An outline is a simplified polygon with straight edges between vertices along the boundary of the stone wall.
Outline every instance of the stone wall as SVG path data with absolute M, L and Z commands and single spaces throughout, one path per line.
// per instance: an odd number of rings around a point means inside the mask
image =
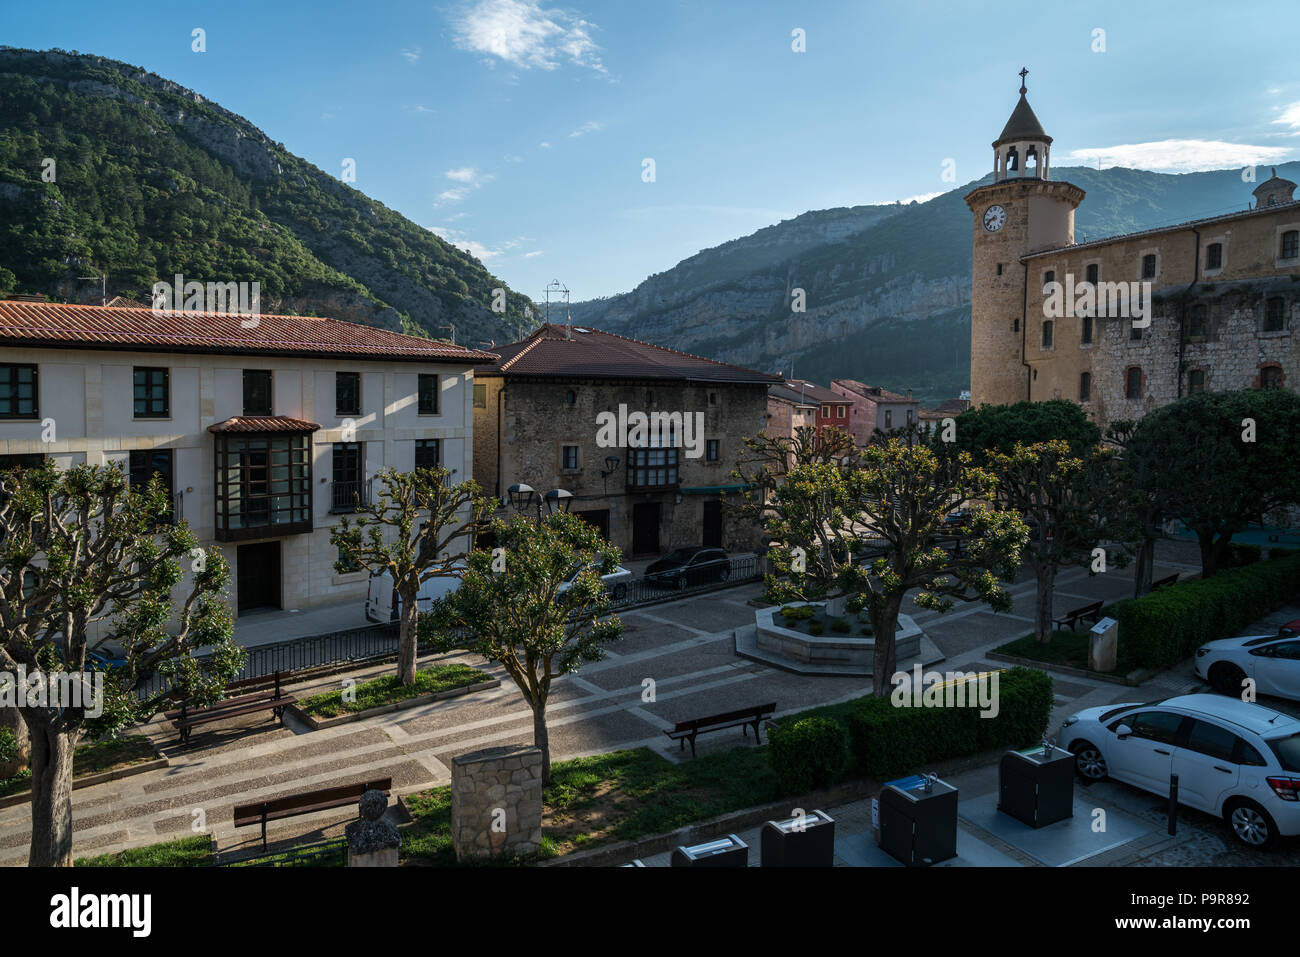
M 452 832 L 454 849 L 459 859 L 507 854 L 520 855 L 535 853 L 540 849 L 542 814 L 542 752 L 532 745 L 510 745 L 486 749 L 458 756 L 452 760 Z

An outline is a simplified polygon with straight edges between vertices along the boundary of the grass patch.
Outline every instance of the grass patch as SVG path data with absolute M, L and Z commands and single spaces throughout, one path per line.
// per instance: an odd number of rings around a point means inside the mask
M 171 841 L 94 857 L 77 859 L 74 865 L 80 867 L 196 867 L 209 865 L 212 859 L 211 838 L 206 835 L 195 835 Z
M 354 693 L 354 700 L 344 701 L 342 689 L 318 694 L 298 703 L 300 709 L 314 718 L 329 718 L 362 711 L 429 694 L 455 689 L 491 679 L 491 675 L 464 664 L 449 664 L 424 669 L 417 672 L 415 683 L 409 686 L 402 685 L 395 673 L 358 684 L 349 690 Z
M 1063 665 L 1089 671 L 1089 633 L 1057 630 L 1052 633 L 1051 644 L 1040 644 L 1032 633 L 996 648 L 996 652 L 1046 663 Z M 1126 674 L 1139 667 L 1139 663 L 1126 653 L 1125 645 L 1120 642 L 1117 653 L 1117 666 L 1111 674 Z
M 74 778 L 118 769 L 153 760 L 157 757 L 147 737 L 137 734 L 130 735 L 79 744 L 74 751 Z M 30 789 L 31 769 L 25 769 L 18 774 L 0 782 L 0 798 Z
M 678 765 L 643 747 L 552 764 L 553 781 L 544 796 L 542 853 L 534 857 L 492 863 L 523 864 L 597 845 L 656 834 L 722 814 L 778 799 L 782 793 L 768 761 L 767 748 L 744 747 L 703 757 Z M 437 866 L 457 865 L 450 833 L 451 811 L 450 787 L 439 787 L 404 799 L 415 821 L 403 829 L 402 860 Z

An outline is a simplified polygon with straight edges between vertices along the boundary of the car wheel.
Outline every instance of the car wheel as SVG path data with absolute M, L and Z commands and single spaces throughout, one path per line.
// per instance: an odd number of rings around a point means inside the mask
M 1210 683 L 1217 692 L 1232 697 L 1240 697 L 1243 687 L 1243 683 L 1246 678 L 1245 672 L 1238 666 L 1229 662 L 1220 662 L 1211 667 L 1208 677 Z
M 612 597 L 617 601 L 621 601 L 626 597 L 628 589 L 626 583 L 619 583 L 614 588 L 612 592 Z
M 1240 800 L 1230 804 L 1225 813 L 1225 817 L 1238 841 L 1247 846 L 1257 849 L 1267 849 L 1277 842 L 1277 827 L 1270 815 L 1260 806 L 1250 801 Z
M 1076 759 L 1076 770 L 1079 776 L 1088 781 L 1104 781 L 1108 776 L 1108 771 L 1104 757 L 1098 748 L 1090 742 L 1083 740 L 1071 744 L 1070 749 Z

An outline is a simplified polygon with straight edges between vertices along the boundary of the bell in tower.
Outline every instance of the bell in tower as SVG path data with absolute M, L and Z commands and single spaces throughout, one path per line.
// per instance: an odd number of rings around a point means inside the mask
M 998 139 L 992 144 L 995 151 L 994 182 L 1000 182 L 1010 179 L 1027 177 L 1045 180 L 1049 178 L 1049 151 L 1052 138 L 1046 134 L 1026 99 L 1025 78 L 1029 71 L 1023 68 L 1020 72 L 1022 82 L 1019 101 Z

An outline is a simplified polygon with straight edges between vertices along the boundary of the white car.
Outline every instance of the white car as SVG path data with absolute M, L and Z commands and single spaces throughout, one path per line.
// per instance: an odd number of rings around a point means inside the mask
M 1110 777 L 1168 798 L 1171 774 L 1179 775 L 1178 803 L 1226 819 L 1237 839 L 1250 847 L 1266 847 L 1282 836 L 1300 835 L 1300 721 L 1260 705 L 1208 693 L 1173 697 L 1160 702 L 1090 708 L 1069 716 L 1063 723 L 1058 741 L 1075 755 L 1078 775 L 1093 782 Z
M 1195 652 L 1194 665 L 1196 674 L 1221 693 L 1233 696 L 1241 696 L 1245 679 L 1253 679 L 1258 693 L 1300 700 L 1300 627 L 1300 620 L 1286 623 L 1275 635 L 1237 637 L 1212 641 L 1201 647 Z
M 628 590 L 628 584 L 633 578 L 633 572 L 618 564 L 612 571 L 601 576 L 602 581 L 613 599 L 617 601 L 625 598 Z M 571 588 L 573 581 L 577 576 L 581 568 L 575 567 L 564 581 L 557 588 L 557 597 Z
M 391 574 L 387 570 L 377 571 L 372 570 L 369 579 L 365 611 L 365 616 L 368 621 L 380 623 L 399 620 L 401 602 L 395 588 Z M 442 598 L 458 589 L 461 579 L 458 574 L 453 576 L 438 576 L 422 582 L 417 593 L 416 607 L 418 612 L 428 612 L 434 599 Z M 464 568 L 464 561 L 456 561 L 451 568 L 458 572 Z

